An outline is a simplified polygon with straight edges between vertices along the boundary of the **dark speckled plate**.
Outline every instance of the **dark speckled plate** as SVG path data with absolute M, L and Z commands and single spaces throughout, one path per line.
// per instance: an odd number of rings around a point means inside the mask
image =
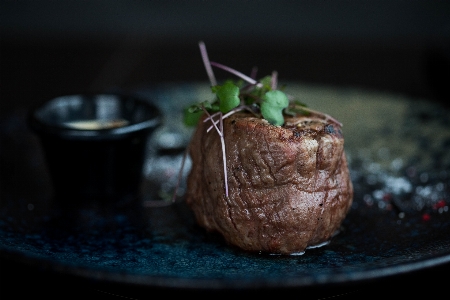
M 149 287 L 174 287 L 202 289 L 277 287 L 307 287 L 333 283 L 354 282 L 417 270 L 450 262 L 450 123 L 448 110 L 419 99 L 407 99 L 401 96 L 356 90 L 305 86 L 300 84 L 288 84 L 288 92 L 315 109 L 324 111 L 342 122 L 351 172 L 355 188 L 354 204 L 339 233 L 325 246 L 309 249 L 302 255 L 284 256 L 248 253 L 226 245 L 220 236 L 208 233 L 196 226 L 192 214 L 183 201 L 183 183 L 177 203 L 165 206 L 166 198 L 173 189 L 182 156 L 180 152 L 189 140 L 190 131 L 182 127 L 180 110 L 170 116 L 156 134 L 149 147 L 141 202 L 122 208 L 86 206 L 62 210 L 55 202 L 62 203 L 64 199 L 53 200 L 51 186 L 38 140 L 26 127 L 24 116 L 26 112 L 20 110 L 1 119 L 1 159 L 0 254 L 4 257 L 27 264 L 40 264 L 57 272 L 81 277 Z M 210 97 L 207 84 L 167 84 L 135 92 L 156 102 L 165 113 L 177 107 Z M 162 207 L 151 207 L 146 204 L 158 204 Z

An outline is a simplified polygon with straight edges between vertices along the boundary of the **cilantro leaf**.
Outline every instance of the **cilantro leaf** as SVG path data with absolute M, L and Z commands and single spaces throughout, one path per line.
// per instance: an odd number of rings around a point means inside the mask
M 216 94 L 219 99 L 219 108 L 222 113 L 226 113 L 240 105 L 240 100 L 239 96 L 240 92 L 239 87 L 230 81 L 226 81 L 222 86 L 217 85 L 212 89 Z
M 283 109 L 289 105 L 289 101 L 285 93 L 279 90 L 271 90 L 266 93 L 262 98 L 261 109 L 262 116 L 271 124 L 276 126 L 280 126 L 284 124 Z
M 204 112 L 201 110 L 197 110 L 191 109 L 191 107 L 184 109 L 183 119 L 183 123 L 187 126 L 189 127 L 196 126 Z

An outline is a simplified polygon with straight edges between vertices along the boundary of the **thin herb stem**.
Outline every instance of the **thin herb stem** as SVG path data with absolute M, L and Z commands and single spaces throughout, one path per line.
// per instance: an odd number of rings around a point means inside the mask
M 220 114 L 222 113 L 219 111 L 213 114 L 208 114 L 208 117 L 203 120 L 204 123 L 209 122 L 207 121 L 214 120 L 212 119 Z
M 225 193 L 226 198 L 228 198 L 228 190 L 227 173 L 226 154 L 225 144 L 223 130 L 223 119 L 221 114 L 220 117 L 220 125 L 222 134 L 220 136 L 222 147 L 223 166 L 224 172 Z
M 217 85 L 217 82 L 215 78 L 214 73 L 211 66 L 207 52 L 206 47 L 203 41 L 200 41 L 199 44 L 200 49 L 203 62 L 209 79 L 211 86 L 213 86 Z
M 278 75 L 277 71 L 273 71 L 272 73 L 271 80 L 271 88 L 272 90 L 276 90 L 277 89 L 278 79 Z
M 258 82 L 254 79 L 234 69 L 216 62 L 211 61 L 210 64 L 213 66 L 220 68 L 233 74 L 252 84 L 258 84 Z
M 223 121 L 222 114 L 223 113 L 219 112 L 220 124 L 220 130 L 217 126 L 217 125 L 212 118 L 212 117 L 203 105 L 202 104 L 202 108 L 205 113 L 208 117 L 211 122 L 219 135 L 221 143 L 222 149 L 223 164 L 224 174 L 225 196 L 228 197 L 228 190 L 227 173 L 226 154 L 225 143 L 223 135 Z
M 224 119 L 239 111 L 246 109 L 246 107 L 242 106 L 240 106 L 230 111 L 224 115 L 223 114 L 222 119 Z M 219 113 L 215 113 L 215 114 L 210 117 L 212 118 L 206 118 L 204 121 L 204 122 L 211 119 L 211 123 L 212 121 L 215 125 L 216 124 L 221 120 L 214 120 L 212 119 L 214 116 L 218 114 Z M 213 127 L 213 125 L 211 125 L 207 130 L 208 133 Z
M 336 119 L 327 114 L 314 110 L 311 109 L 306 107 L 302 107 L 302 110 L 324 117 L 326 121 L 331 121 L 331 122 L 336 124 L 340 126 L 341 127 L 344 125 Z

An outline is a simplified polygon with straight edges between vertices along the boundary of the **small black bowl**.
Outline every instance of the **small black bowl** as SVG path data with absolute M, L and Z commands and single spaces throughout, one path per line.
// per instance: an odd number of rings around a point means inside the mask
M 133 96 L 117 94 L 100 94 L 88 95 L 80 94 L 57 97 L 31 110 L 28 117 L 28 125 L 39 137 L 42 145 L 52 181 L 56 198 L 61 205 L 68 206 L 90 203 L 97 203 L 115 206 L 135 200 L 139 197 L 148 140 L 153 131 L 160 125 L 162 117 L 158 108 L 148 101 Z

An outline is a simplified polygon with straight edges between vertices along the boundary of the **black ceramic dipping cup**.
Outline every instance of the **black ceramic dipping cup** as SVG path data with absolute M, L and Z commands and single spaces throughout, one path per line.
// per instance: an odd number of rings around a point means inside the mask
M 80 95 L 61 96 L 48 101 L 31 111 L 28 119 L 30 128 L 37 134 L 41 142 L 52 181 L 56 199 L 60 205 L 69 207 L 91 203 L 108 205 L 113 207 L 122 205 L 138 199 L 142 180 L 147 143 L 153 131 L 161 124 L 161 114 L 157 107 L 147 101 L 129 95 L 109 94 Z

